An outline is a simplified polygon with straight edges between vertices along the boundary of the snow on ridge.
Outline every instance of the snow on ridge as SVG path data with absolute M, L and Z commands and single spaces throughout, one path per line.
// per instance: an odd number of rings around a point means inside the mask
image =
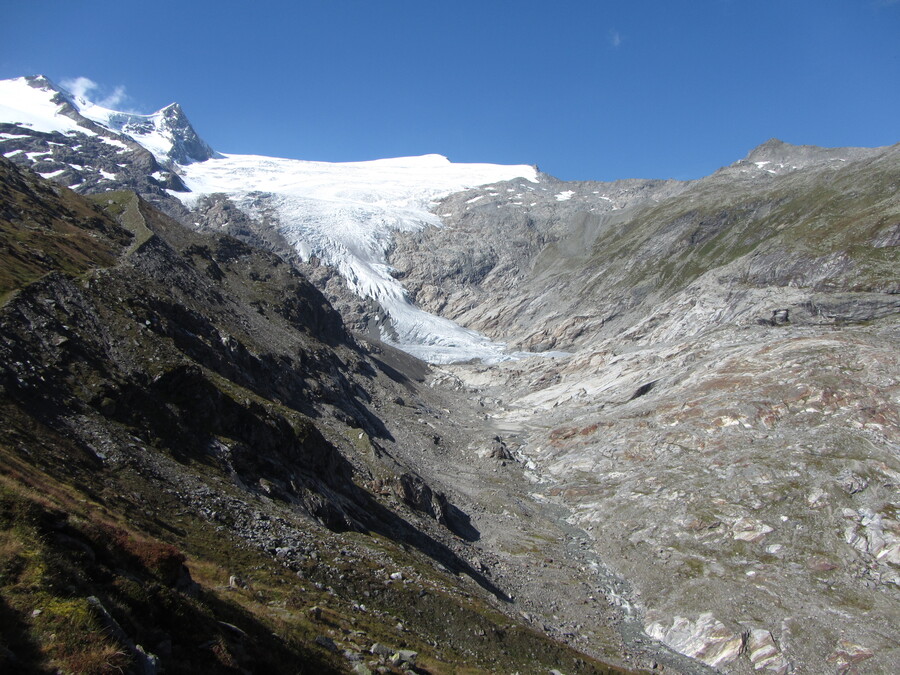
M 474 359 L 495 362 L 510 358 L 504 346 L 448 320 L 425 312 L 414 305 L 384 260 L 394 230 L 413 231 L 429 225 L 440 226 L 441 221 L 431 210 L 436 201 L 450 194 L 477 186 L 519 178 L 539 182 L 535 168 L 522 165 L 456 164 L 439 155 L 341 163 L 318 162 L 247 155 L 226 155 L 183 167 L 183 179 L 192 192 L 177 195 L 190 205 L 202 194 L 224 193 L 251 215 L 276 212 L 280 232 L 305 260 L 314 255 L 337 269 L 355 293 L 376 300 L 392 318 L 396 339 L 384 334 L 385 340 L 423 359 L 437 364 Z
M 44 78 L 40 86 L 32 86 L 27 78 L 22 77 L 12 79 L 0 80 L 0 122 L 17 123 L 37 131 L 47 133 L 57 132 L 68 134 L 76 132 L 96 136 L 95 132 L 80 125 L 73 119 L 61 113 L 64 103 L 53 102 L 61 90 L 67 102 L 83 117 L 116 133 L 134 140 L 151 152 L 159 162 L 168 163 L 176 140 L 168 124 L 167 113 L 175 104 L 171 104 L 154 113 L 147 115 L 113 110 L 99 105 L 82 96 L 69 94 Z M 124 152 L 129 147 L 121 140 L 103 137 L 103 141 L 121 147 Z
M 99 105 L 83 97 L 73 97 L 73 101 L 80 114 L 98 124 L 132 139 L 151 152 L 160 163 L 168 163 L 175 142 L 171 132 L 167 131 L 165 113 L 173 104 L 165 107 L 154 113 L 145 115 L 136 113 L 116 111 Z M 126 145 L 120 142 L 122 146 L 127 149 Z
M 94 132 L 80 126 L 72 119 L 59 113 L 62 105 L 53 101 L 57 93 L 51 89 L 31 87 L 25 77 L 0 80 L 0 122 L 17 123 L 39 132 L 48 133 L 58 132 L 66 134 L 74 131 L 94 136 Z

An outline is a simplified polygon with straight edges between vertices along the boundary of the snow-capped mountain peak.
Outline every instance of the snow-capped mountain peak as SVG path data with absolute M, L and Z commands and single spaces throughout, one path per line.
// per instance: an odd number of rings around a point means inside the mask
M 0 81 L 0 122 L 18 123 L 40 132 L 48 133 L 57 132 L 65 134 L 77 133 L 94 134 L 98 131 L 93 128 L 91 122 L 136 142 L 151 152 L 162 165 L 176 163 L 181 165 L 205 160 L 214 156 L 214 151 L 199 137 L 178 103 L 171 104 L 154 113 L 147 115 L 112 110 L 99 105 L 82 96 L 76 96 L 57 85 L 45 76 L 40 75 Z
M 196 132 L 179 104 L 173 103 L 150 115 L 122 112 L 105 108 L 83 98 L 77 98 L 76 102 L 80 113 L 85 117 L 109 129 L 128 136 L 152 152 L 157 159 L 163 163 L 174 162 L 181 165 L 204 161 L 214 156 L 214 151 Z

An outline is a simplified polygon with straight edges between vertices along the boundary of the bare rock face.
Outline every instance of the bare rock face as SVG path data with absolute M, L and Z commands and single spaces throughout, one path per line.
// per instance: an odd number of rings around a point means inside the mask
M 746 645 L 746 651 L 755 671 L 760 671 L 774 675 L 786 675 L 790 670 L 790 665 L 784 657 L 770 632 L 763 629 L 754 629 L 749 632 Z
M 863 646 L 844 640 L 840 640 L 832 653 L 828 657 L 827 662 L 834 665 L 839 674 L 857 672 L 855 665 L 873 657 L 874 653 L 869 649 Z
M 97 131 L 92 134 L 78 134 L 45 133 L 17 125 L 0 123 L 0 132 L 5 134 L 0 140 L 0 151 L 14 163 L 31 169 L 45 177 L 84 194 L 124 188 L 162 200 L 171 199 L 164 190 L 187 191 L 180 177 L 169 169 L 159 165 L 151 153 L 130 139 L 124 139 L 96 125 L 92 125 Z M 85 162 L 85 156 L 90 156 L 90 162 Z
M 892 673 L 900 656 L 897 607 L 900 416 L 896 387 L 900 379 L 900 249 L 893 244 L 899 217 L 900 148 L 825 152 L 770 143 L 743 161 L 693 184 L 644 185 L 644 194 L 614 210 L 609 185 L 558 187 L 513 209 L 504 184 L 443 203 L 449 226 L 478 241 L 494 213 L 523 254 L 520 258 L 496 246 L 497 264 L 473 286 L 457 274 L 423 295 L 460 321 L 532 350 L 565 348 L 571 355 L 502 364 L 492 370 L 460 366 L 449 370 L 486 400 L 500 400 L 493 422 L 516 446 L 540 498 L 573 509 L 570 521 L 590 533 L 595 552 L 633 588 L 626 601 L 640 615 L 649 634 L 674 649 L 727 673 L 848 672 L 864 660 L 866 672 Z M 414 288 L 428 288 L 420 258 L 450 232 L 425 231 L 415 246 L 399 238 L 393 262 Z
M 646 628 L 648 635 L 659 640 L 679 652 L 701 661 L 716 668 L 735 661 L 740 655 L 744 646 L 744 639 L 742 635 L 732 633 L 710 613 L 704 613 L 694 621 L 679 616 L 675 617 L 672 625 L 667 627 L 657 621 L 648 624 Z
M 397 235 L 388 260 L 417 303 L 515 347 L 537 351 L 580 348 L 614 336 L 637 340 L 663 324 L 673 331 L 673 314 L 682 317 L 676 330 L 696 332 L 723 322 L 762 322 L 770 325 L 859 322 L 898 313 L 895 245 L 900 219 L 895 195 L 900 148 L 822 150 L 770 142 L 739 162 L 699 181 L 620 181 L 612 183 L 560 183 L 544 176 L 538 185 L 516 180 L 450 196 L 436 208 L 446 226 Z M 784 165 L 782 169 L 759 169 L 766 161 Z

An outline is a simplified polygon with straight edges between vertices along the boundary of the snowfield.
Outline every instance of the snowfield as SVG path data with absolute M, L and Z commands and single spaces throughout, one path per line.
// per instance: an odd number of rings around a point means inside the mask
M 0 121 L 18 123 L 35 131 L 46 133 L 59 132 L 65 134 L 77 132 L 89 135 L 96 135 L 91 131 L 78 125 L 75 120 L 58 113 L 60 106 L 52 101 L 55 93 L 29 86 L 24 77 L 0 81 Z

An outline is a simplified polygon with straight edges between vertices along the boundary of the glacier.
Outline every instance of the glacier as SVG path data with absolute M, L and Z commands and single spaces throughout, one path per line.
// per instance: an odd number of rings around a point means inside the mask
M 203 195 L 223 193 L 252 216 L 265 211 L 276 213 L 281 235 L 307 260 L 313 256 L 336 268 L 357 295 L 374 299 L 390 317 L 392 331 L 382 330 L 382 340 L 432 363 L 447 363 L 478 359 L 491 363 L 512 357 L 502 343 L 492 342 L 482 335 L 417 308 L 384 260 L 393 230 L 409 231 L 442 224 L 431 208 L 439 198 L 467 188 L 521 177 L 537 183 L 537 173 L 534 167 L 453 163 L 441 155 L 435 155 L 343 163 L 318 162 L 245 155 L 225 155 L 183 167 L 181 175 L 190 193 L 171 193 L 190 206 Z
M 411 231 L 443 224 L 433 211 L 437 201 L 455 192 L 516 178 L 539 183 L 538 171 L 534 166 L 452 162 L 438 154 L 367 161 L 335 163 L 214 152 L 197 135 L 176 103 L 148 116 L 115 111 L 64 91 L 43 77 L 0 80 L 0 121 L 21 124 L 38 131 L 95 134 L 78 121 L 80 116 L 148 149 L 160 164 L 179 174 L 190 192 L 168 192 L 191 208 L 203 195 L 224 194 L 250 216 L 275 216 L 273 225 L 305 261 L 315 257 L 338 271 L 357 295 L 377 301 L 389 318 L 391 326 L 382 328 L 382 340 L 429 362 L 438 364 L 477 360 L 493 363 L 519 356 L 508 352 L 505 345 L 417 307 L 385 261 L 393 231 Z

